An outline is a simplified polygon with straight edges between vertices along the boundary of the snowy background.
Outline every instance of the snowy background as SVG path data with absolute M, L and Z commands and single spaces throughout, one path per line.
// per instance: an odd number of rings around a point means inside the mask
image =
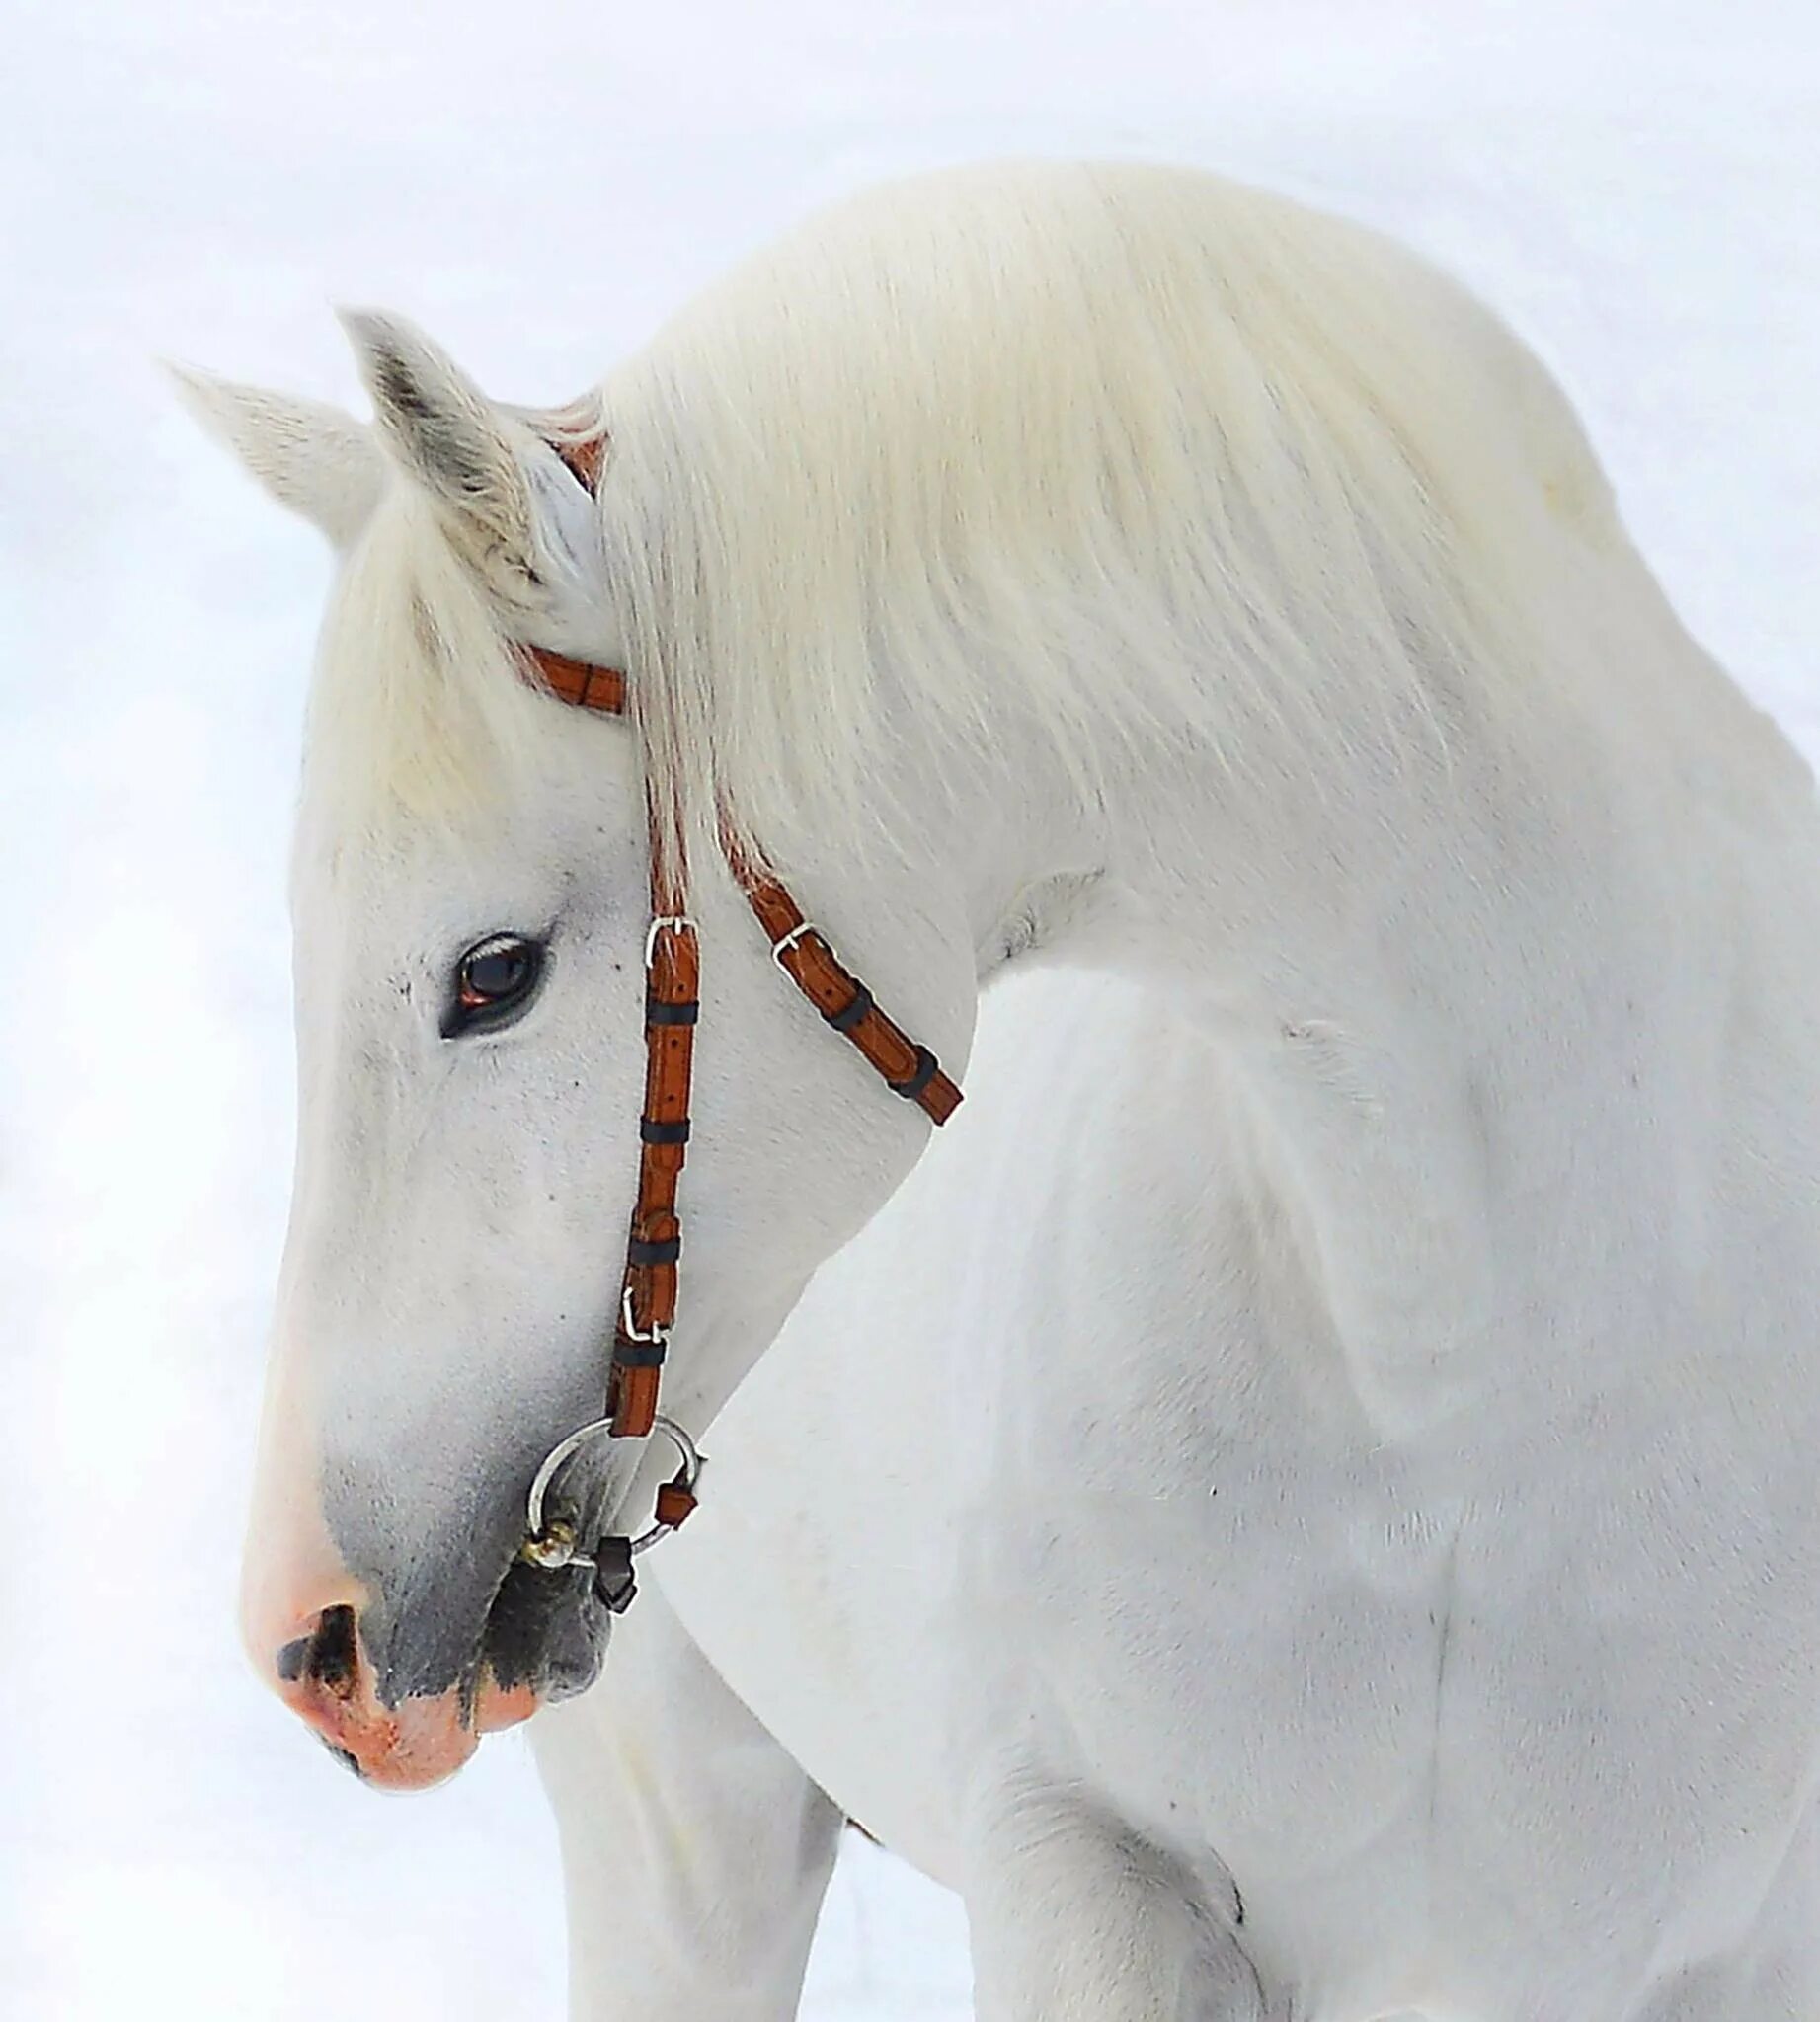
M 382 1801 L 340 1773 L 250 1677 L 232 1631 L 235 1557 L 292 1137 L 282 870 L 304 676 L 329 563 L 314 536 L 268 507 L 173 407 L 152 360 L 162 354 L 351 402 L 355 378 L 325 305 L 371 301 L 415 314 L 500 396 L 552 403 L 579 391 L 709 274 L 814 203 L 886 173 L 988 153 L 1095 152 L 1201 160 L 1386 225 L 1463 274 L 1542 350 L 1586 414 L 1633 526 L 1696 630 L 1819 757 L 1820 0 L 920 0 L 403 5 L 382 0 L 7 0 L 0 101 L 0 846 L 7 974 L 0 996 L 0 2016 L 21 2022 L 312 2021 L 341 1997 L 391 2022 L 558 2017 L 564 1970 L 554 1843 L 521 1738 L 496 1739 L 455 1785 L 415 1801 Z M 821 2022 L 932 2022 L 969 2013 L 961 1916 L 941 1894 L 863 1846 L 842 1867 L 813 1971 L 809 2013 Z

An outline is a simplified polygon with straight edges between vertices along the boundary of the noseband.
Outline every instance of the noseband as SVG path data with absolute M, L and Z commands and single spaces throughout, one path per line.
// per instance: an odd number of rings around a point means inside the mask
M 644 941 L 646 1072 L 637 1191 L 627 1243 L 603 1416 L 568 1435 L 545 1458 L 530 1488 L 521 1560 L 546 1569 L 592 1562 L 596 1595 L 612 1612 L 622 1612 L 634 1595 L 631 1559 L 682 1523 L 694 1509 L 703 1460 L 684 1432 L 657 1411 L 662 1369 L 677 1304 L 681 1235 L 676 1190 L 688 1145 L 693 1031 L 698 1015 L 699 935 L 687 911 L 686 872 L 679 839 L 667 851 L 654 799 L 650 806 L 651 918 Z M 913 1042 L 879 1008 L 867 986 L 847 971 L 781 883 L 723 832 L 723 848 L 731 871 L 769 943 L 772 960 L 832 1028 L 854 1046 L 893 1093 L 917 1105 L 936 1126 L 945 1123 L 963 1097 L 927 1049 Z M 671 1439 L 681 1456 L 681 1467 L 658 1492 L 654 1523 L 636 1537 L 607 1536 L 587 1551 L 569 1519 L 544 1516 L 547 1492 L 562 1463 L 594 1438 L 644 1438 L 656 1430 Z M 570 706 L 612 716 L 625 714 L 626 673 L 540 649 L 525 653 L 533 683 Z M 599 438 L 552 445 L 591 492 L 597 479 L 605 442 Z

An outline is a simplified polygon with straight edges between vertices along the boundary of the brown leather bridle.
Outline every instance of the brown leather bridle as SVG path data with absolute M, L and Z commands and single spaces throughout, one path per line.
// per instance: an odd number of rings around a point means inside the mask
M 667 834 L 656 798 L 648 796 L 651 916 L 644 944 L 646 1070 L 637 1192 L 629 1230 L 601 1430 L 611 1438 L 643 1438 L 657 1428 L 678 1435 L 658 1413 L 661 1373 L 677 1306 L 682 1230 L 676 1194 L 689 1140 L 693 1036 L 698 1015 L 699 936 L 687 912 L 686 870 L 679 833 Z M 894 1093 L 916 1104 L 937 1127 L 951 1116 L 963 1095 L 927 1049 L 910 1040 L 881 1009 L 767 867 L 753 861 L 723 827 L 721 845 L 736 881 L 767 938 L 772 958 L 831 1028 L 849 1041 Z M 629 691 L 625 672 L 533 647 L 524 652 L 527 679 L 570 707 L 623 716 Z M 533 1564 L 556 1567 L 592 1556 L 576 1550 L 572 1530 L 541 1523 L 541 1489 L 551 1469 L 547 1460 L 531 1499 L 532 1523 L 521 1555 Z M 694 1483 L 700 1460 L 682 1436 L 683 1469 L 658 1492 L 656 1523 L 639 1544 L 680 1524 L 695 1507 Z M 630 1542 L 607 1537 L 595 1552 L 597 1594 L 617 1612 L 631 1599 Z M 591 492 L 597 481 L 605 438 L 552 444 Z M 552 1462 L 582 1437 L 578 1433 L 551 1453 Z

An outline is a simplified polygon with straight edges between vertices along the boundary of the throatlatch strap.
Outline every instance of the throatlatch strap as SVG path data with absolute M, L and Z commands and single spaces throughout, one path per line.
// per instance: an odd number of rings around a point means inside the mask
M 933 1053 L 910 1040 L 876 1004 L 868 987 L 844 968 L 819 930 L 809 923 L 787 890 L 770 875 L 750 870 L 736 861 L 734 865 L 752 910 L 772 944 L 778 964 L 831 1026 L 850 1042 L 893 1091 L 917 1104 L 936 1126 L 945 1123 L 963 1098 L 960 1088 L 941 1071 Z

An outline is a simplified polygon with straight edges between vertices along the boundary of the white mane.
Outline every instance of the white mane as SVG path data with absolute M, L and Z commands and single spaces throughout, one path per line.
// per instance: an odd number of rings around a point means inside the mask
M 1182 735 L 1217 750 L 1235 708 L 1297 718 L 1312 752 L 1340 720 L 1426 730 L 1445 713 L 1422 687 L 1437 667 L 1475 668 L 1486 691 L 1545 658 L 1527 651 L 1563 553 L 1621 546 L 1605 483 L 1567 407 L 1533 357 L 1462 291 L 1376 235 L 1196 172 L 1119 166 L 1033 165 L 947 173 L 885 188 L 816 218 L 702 296 L 601 389 L 610 447 L 600 503 L 609 573 L 650 764 L 698 815 L 718 807 L 750 837 L 852 819 L 872 750 L 906 722 L 979 751 L 1011 715 L 1039 726 L 1087 789 L 1120 733 Z M 420 814 L 482 789 L 500 759 L 552 723 L 505 674 L 502 629 L 437 536 L 434 515 L 395 484 L 348 568 L 326 638 L 314 741 Z

